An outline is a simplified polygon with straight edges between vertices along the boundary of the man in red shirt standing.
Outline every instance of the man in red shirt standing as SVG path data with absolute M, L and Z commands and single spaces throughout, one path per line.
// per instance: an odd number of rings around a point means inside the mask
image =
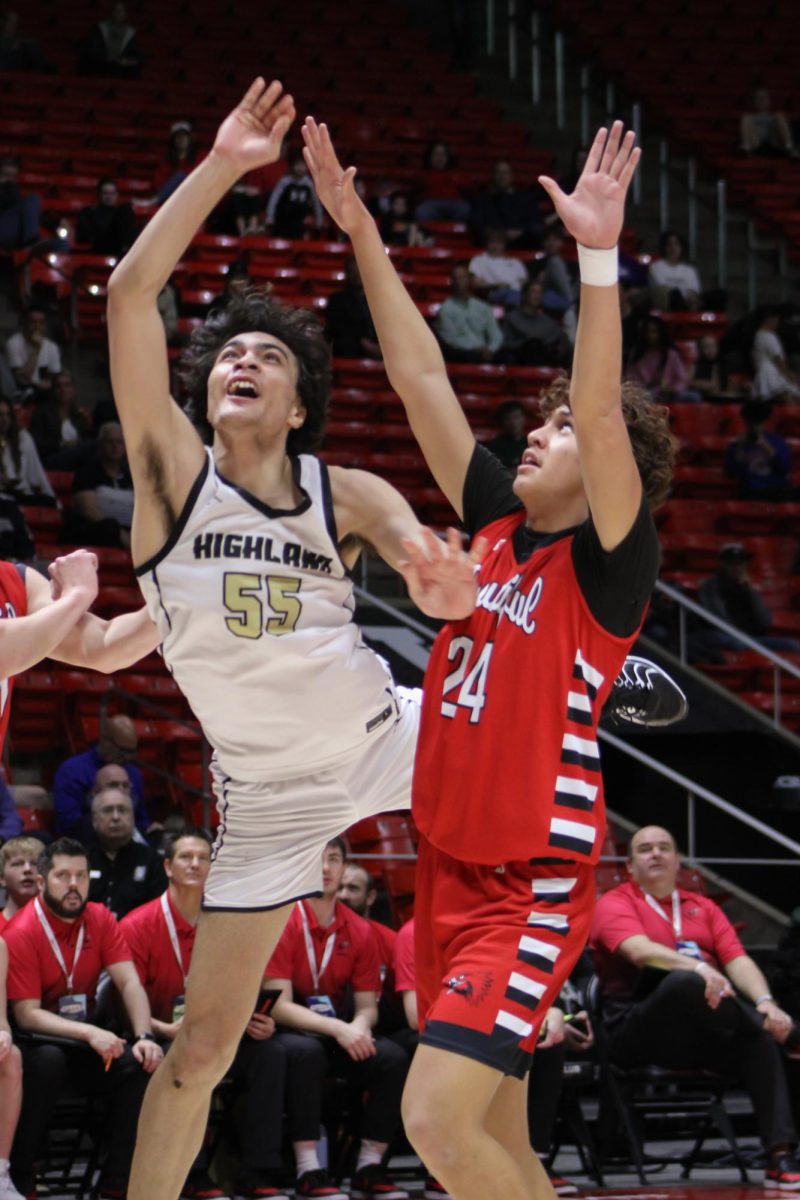
M 370 924 L 336 899 L 345 869 L 346 846 L 340 837 L 327 844 L 323 857 L 323 896 L 298 902 L 266 969 L 265 986 L 282 990 L 272 1012 L 281 1030 L 277 1038 L 289 1051 L 287 1106 L 297 1165 L 296 1197 L 348 1200 L 331 1181 L 320 1162 L 316 1147 L 321 1123 L 323 1079 L 331 1072 L 346 1077 L 367 1093 L 358 1158 L 349 1195 L 355 1200 L 408 1200 L 408 1195 L 390 1181 L 380 1163 L 399 1125 L 401 1095 L 408 1067 L 407 1054 L 390 1039 L 372 1036 L 378 1017 L 377 996 L 380 986 L 379 957 Z M 353 1016 L 348 1014 L 348 991 L 352 990 Z
M 125 915 L 120 924 L 151 1006 L 154 1032 L 160 1039 L 172 1043 L 182 1023 L 186 988 L 205 883 L 211 866 L 211 839 L 203 829 L 189 827 L 171 837 L 165 845 L 164 867 L 169 883 L 165 893 Z M 275 1024 L 271 1016 L 254 1012 L 227 1076 L 245 1093 L 244 1113 L 238 1127 L 241 1150 L 240 1172 L 235 1187 L 236 1200 L 288 1200 L 284 1191 L 278 1186 L 277 1177 L 282 1171 L 281 1144 L 286 1057 L 283 1049 L 273 1038 Z M 225 1195 L 208 1174 L 205 1153 L 202 1149 L 181 1191 L 182 1200 L 217 1200 Z
M 597 903 L 591 934 L 591 945 L 604 993 L 604 1019 L 609 1031 L 611 1055 L 623 1067 L 651 1064 L 677 1069 L 705 1067 L 728 1074 L 736 1065 L 749 1092 L 768 1157 L 766 1184 L 800 1192 L 800 1169 L 792 1152 L 797 1143 L 787 1085 L 778 1047 L 792 1032 L 792 1020 L 774 1001 L 763 973 L 745 950 L 723 911 L 709 898 L 676 886 L 681 860 L 671 833 L 657 826 L 646 826 L 633 834 L 628 861 L 631 879 L 608 892 Z
M 0 935 L 4 932 L 6 927 L 19 910 L 38 894 L 38 860 L 45 846 L 36 838 L 22 836 L 9 839 L 0 849 L 0 883 L 6 890 L 6 903 L 0 914 Z
M 87 853 L 81 844 L 64 837 L 47 846 L 39 861 L 39 894 L 14 919 L 3 934 L 9 953 L 8 996 L 19 1031 L 41 1035 L 35 1042 L 21 1038 L 25 1081 L 22 1110 L 11 1154 L 12 1178 L 24 1196 L 34 1191 L 34 1167 L 56 1103 L 67 1080 L 80 1091 L 108 1092 L 112 1110 L 110 1146 L 99 1185 L 100 1196 L 118 1200 L 125 1194 L 139 1112 L 149 1074 L 154 1071 L 164 1056 L 153 1035 L 149 1004 L 115 920 L 103 905 L 88 903 L 89 877 Z M 133 1034 L 131 1044 L 91 1021 L 101 971 L 107 970 L 121 997 Z

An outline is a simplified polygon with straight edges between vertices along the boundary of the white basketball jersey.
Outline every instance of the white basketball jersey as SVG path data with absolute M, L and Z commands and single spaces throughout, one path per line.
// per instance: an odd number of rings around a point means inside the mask
M 302 455 L 292 460 L 295 482 L 304 497 L 294 510 L 274 510 L 218 474 L 210 451 L 174 529 L 161 552 L 135 570 L 150 614 L 160 630 L 165 661 L 201 724 L 224 772 L 235 780 L 275 779 L 307 774 L 346 755 L 393 721 L 397 712 L 388 664 L 365 645 L 354 617 L 353 587 L 338 554 L 334 515 L 326 466 L 313 456 Z

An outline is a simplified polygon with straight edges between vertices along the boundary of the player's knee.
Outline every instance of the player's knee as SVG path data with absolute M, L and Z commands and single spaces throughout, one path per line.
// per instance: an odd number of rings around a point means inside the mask
M 227 1038 L 214 1022 L 200 1020 L 183 1026 L 165 1062 L 170 1069 L 175 1087 L 183 1087 L 189 1084 L 214 1086 L 222 1077 L 233 1059 L 238 1041 L 236 1037 Z
M 435 1175 L 458 1159 L 460 1136 L 459 1123 L 453 1119 L 453 1114 L 447 1107 L 436 1103 L 431 1096 L 412 1092 L 404 1095 L 402 1105 L 402 1119 L 407 1138 L 428 1169 Z
M 0 1064 L 0 1079 L 10 1085 L 16 1085 L 22 1080 L 22 1056 L 20 1050 L 16 1045 L 12 1045 L 9 1052 Z

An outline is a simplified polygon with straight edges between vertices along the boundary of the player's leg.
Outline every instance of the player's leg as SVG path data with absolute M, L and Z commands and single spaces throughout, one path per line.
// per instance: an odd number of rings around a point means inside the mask
M 207 1119 L 211 1091 L 230 1064 L 254 1006 L 265 967 L 291 912 L 292 904 L 274 910 L 243 912 L 203 912 L 193 952 L 183 1023 L 165 1061 L 150 1081 L 142 1109 L 128 1192 L 129 1200 L 176 1200 L 191 1165 L 201 1145 Z
M 488 1128 L 493 1103 L 503 1082 L 502 1072 L 474 1059 L 422 1043 L 417 1050 L 410 1070 L 403 1101 L 403 1121 L 407 1136 L 427 1168 L 456 1200 L 484 1200 L 488 1196 L 502 1196 L 504 1200 L 532 1200 L 536 1194 L 531 1188 L 523 1170 L 510 1151 Z M 501 1111 L 506 1109 L 505 1097 L 500 1105 Z
M 507 1151 L 517 1164 L 526 1182 L 531 1200 L 552 1200 L 554 1192 L 551 1182 L 538 1156 L 531 1146 L 528 1123 L 527 1106 L 527 1095 L 530 1073 L 523 1079 L 506 1076 L 497 1090 L 487 1115 L 486 1129 Z

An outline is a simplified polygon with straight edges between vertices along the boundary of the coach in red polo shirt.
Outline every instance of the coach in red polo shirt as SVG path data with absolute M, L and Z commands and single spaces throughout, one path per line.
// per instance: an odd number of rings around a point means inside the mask
M 379 1006 L 379 1016 L 376 1031 L 396 1038 L 404 1049 L 410 1050 L 404 1041 L 407 1025 L 404 1014 L 402 1001 L 396 989 L 394 963 L 397 932 L 371 915 L 377 896 L 377 889 L 373 878 L 364 866 L 349 862 L 345 866 L 343 880 L 336 898 L 368 922 L 373 934 L 378 955 L 381 984 L 378 996 Z
M 736 1068 L 749 1092 L 768 1158 L 767 1185 L 800 1191 L 800 1167 L 792 1154 L 797 1141 L 779 1045 L 793 1032 L 792 1021 L 773 1000 L 763 973 L 743 948 L 728 919 L 711 899 L 676 886 L 681 860 L 672 835 L 664 828 L 650 826 L 640 829 L 631 840 L 628 864 L 631 880 L 604 894 L 597 905 L 590 941 L 604 995 L 604 1019 L 609 1031 L 611 1055 L 619 1065 L 629 1067 L 652 1064 L 668 1068 L 709 1068 L 728 1074 Z
M 9 952 L 8 997 L 19 1030 L 24 1069 L 23 1106 L 11 1154 L 12 1178 L 22 1194 L 30 1194 L 34 1186 L 34 1168 L 56 1103 L 67 1081 L 80 1091 L 109 1093 L 112 1111 L 110 1145 L 99 1186 L 99 1195 L 114 1200 L 125 1195 L 138 1117 L 148 1077 L 164 1056 L 152 1032 L 149 1004 L 116 921 L 102 905 L 88 903 L 89 879 L 87 852 L 80 843 L 63 837 L 46 847 L 39 860 L 39 895 L 20 911 L 3 934 Z M 133 1033 L 131 1044 L 92 1021 L 97 984 L 105 968 L 121 996 Z M 25 1033 L 39 1035 L 35 1041 L 24 1038 Z
M 202 828 L 187 828 L 167 839 L 164 849 L 164 869 L 169 882 L 166 893 L 128 913 L 119 924 L 152 1007 L 154 1031 L 161 1040 L 173 1041 L 182 1022 L 186 986 L 206 879 L 211 865 L 211 839 Z M 275 1024 L 272 1017 L 255 1012 L 251 1018 L 227 1076 L 243 1094 L 243 1108 L 238 1127 L 240 1166 L 234 1192 L 238 1200 L 289 1200 L 280 1186 L 282 1127 L 287 1051 L 274 1040 Z M 181 1191 L 182 1200 L 220 1200 L 226 1194 L 209 1176 L 205 1147 L 200 1152 Z
M 335 899 L 344 875 L 346 846 L 340 837 L 327 844 L 323 857 L 323 896 L 298 902 L 268 965 L 264 985 L 282 990 L 272 1012 L 279 1027 L 278 1040 L 288 1048 L 287 1107 L 297 1166 L 296 1197 L 347 1200 L 347 1196 L 337 1191 L 319 1162 L 316 1150 L 321 1120 L 323 1080 L 328 1072 L 348 1079 L 367 1092 L 358 1157 L 350 1191 L 353 1200 L 381 1197 L 385 1200 L 408 1200 L 407 1194 L 392 1184 L 380 1162 L 400 1122 L 400 1101 L 409 1059 L 397 1043 L 372 1033 L 378 1018 L 377 995 L 381 984 L 377 948 L 369 923 Z M 352 1015 L 347 1002 L 352 992 Z

